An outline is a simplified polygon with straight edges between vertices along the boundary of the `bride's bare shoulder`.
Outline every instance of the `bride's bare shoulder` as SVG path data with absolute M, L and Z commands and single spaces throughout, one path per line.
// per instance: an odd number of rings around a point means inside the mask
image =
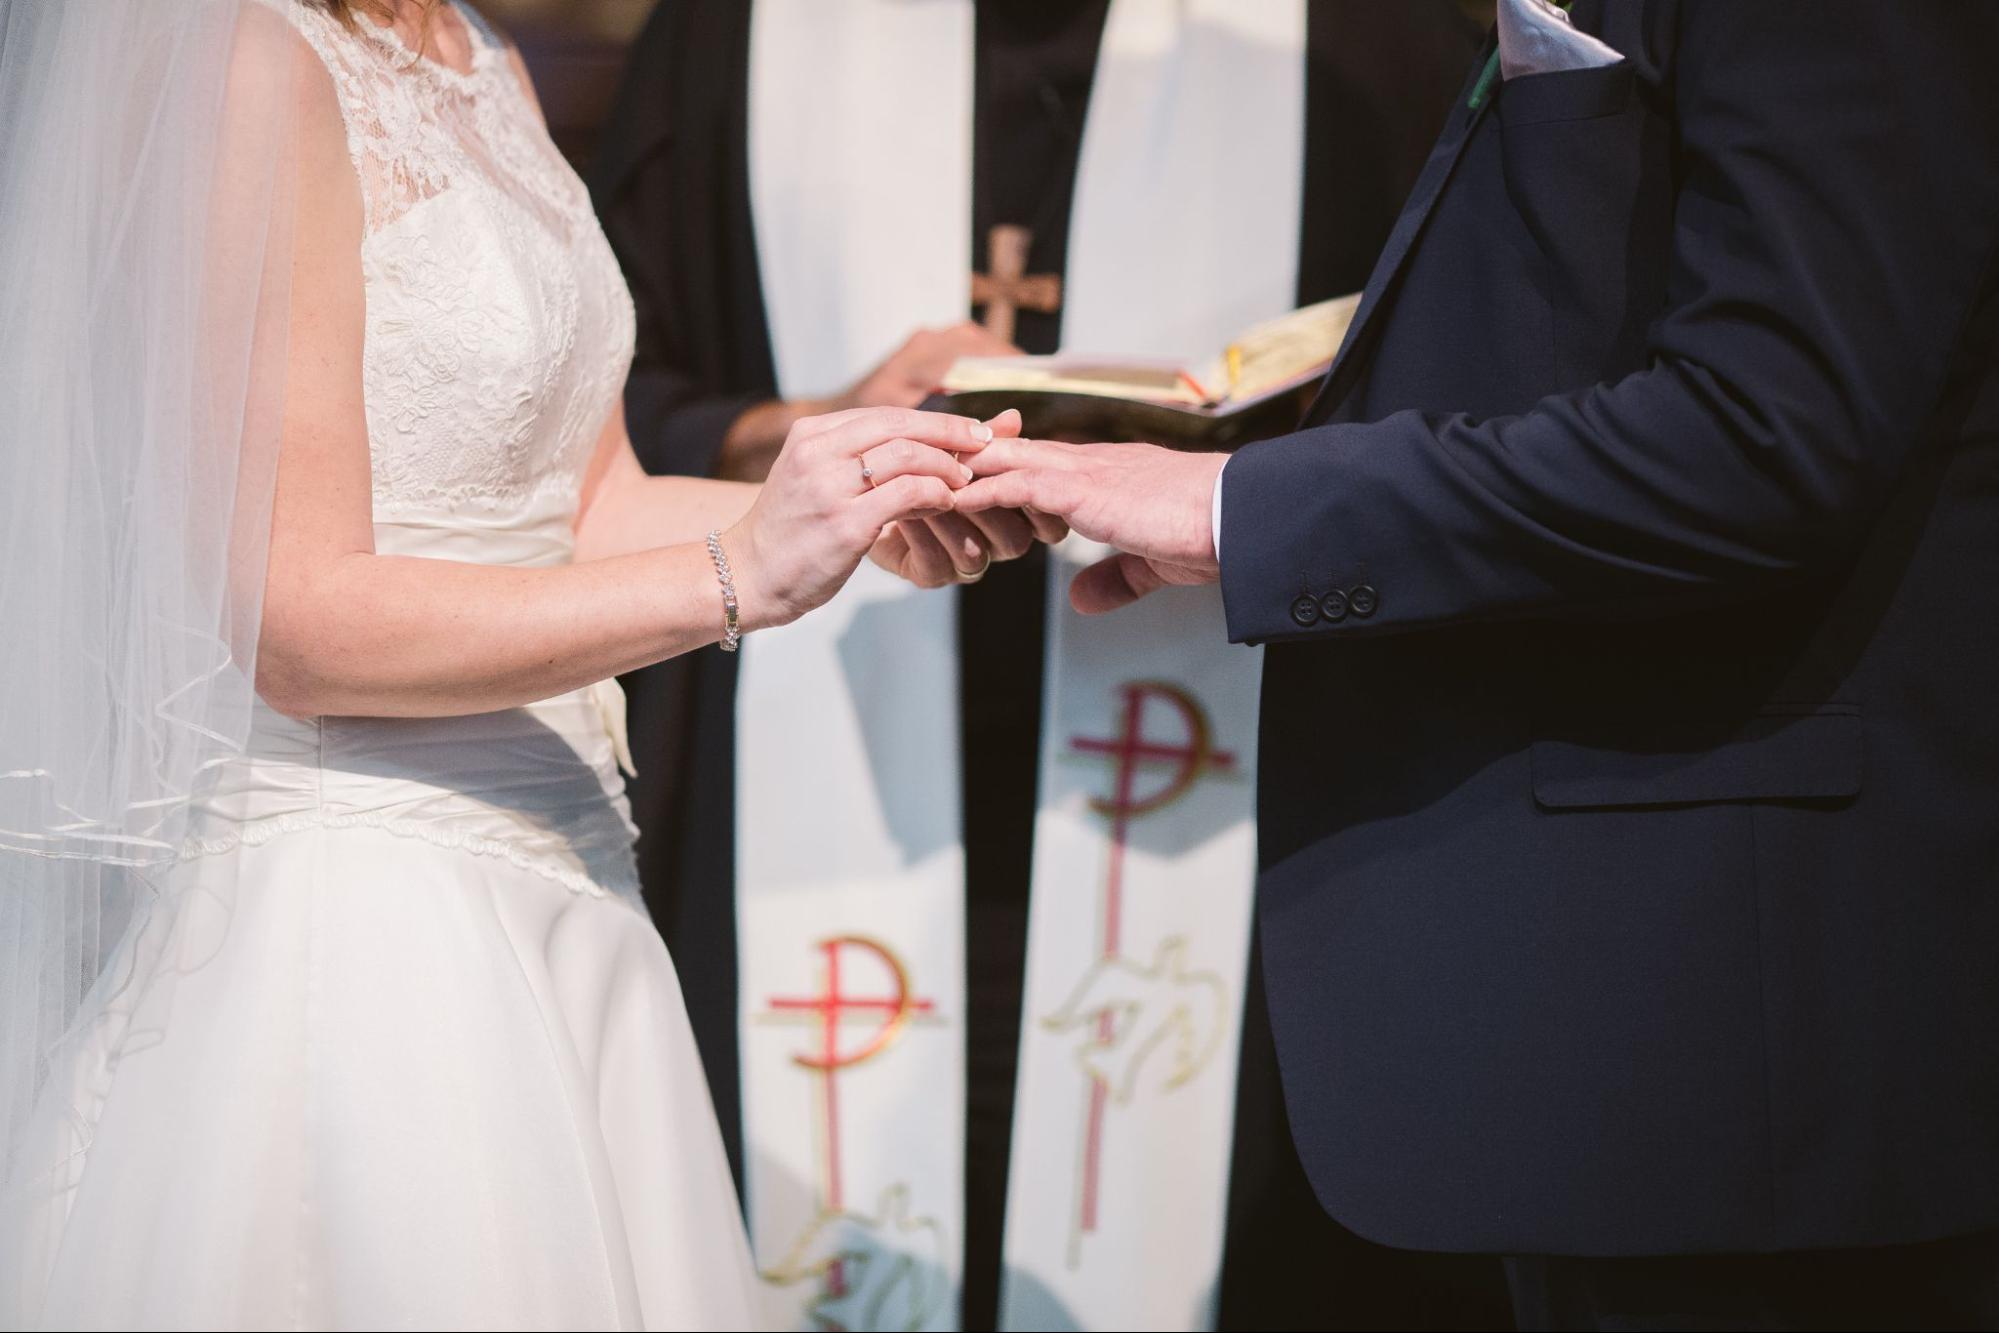
M 330 15 L 302 0 L 252 0 L 240 6 L 225 95 L 225 130 L 238 145 L 254 145 L 272 171 L 291 178 L 298 201 L 322 207 L 340 205 L 349 195 L 358 214 L 361 199 L 348 146 L 346 118 L 330 57 Z M 250 151 L 240 146 L 231 159 L 248 165 Z
M 236 10 L 238 60 L 254 60 L 269 70 L 289 72 L 299 60 L 322 64 L 339 27 L 326 10 L 306 0 L 245 0 Z
M 314 16 L 324 19 L 324 12 L 299 0 L 250 0 L 237 11 L 235 39 L 230 58 L 226 103 L 232 123 L 302 124 L 308 116 L 339 111 L 339 103 L 328 64 L 328 43 Z

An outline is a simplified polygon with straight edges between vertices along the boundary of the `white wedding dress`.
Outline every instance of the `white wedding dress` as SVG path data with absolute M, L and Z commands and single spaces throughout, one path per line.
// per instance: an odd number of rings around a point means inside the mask
M 53 1327 L 749 1328 L 755 1278 L 715 1119 L 671 961 L 639 903 L 621 775 L 622 698 L 609 682 L 524 708 L 440 720 L 292 719 L 260 710 L 247 757 L 230 763 L 198 814 L 183 906 L 127 943 L 83 1046 L 43 1102 L 33 1156 L 60 1169 L 22 1235 L 46 1236 L 31 1267 L 46 1283 L 14 1307 Z M 537 567 L 569 561 L 580 483 L 595 441 L 621 390 L 634 342 L 631 301 L 581 185 L 556 152 L 501 49 L 479 34 L 469 75 L 417 57 L 391 29 L 345 29 L 317 8 L 283 6 L 332 77 L 365 198 L 366 380 L 376 543 L 382 553 Z

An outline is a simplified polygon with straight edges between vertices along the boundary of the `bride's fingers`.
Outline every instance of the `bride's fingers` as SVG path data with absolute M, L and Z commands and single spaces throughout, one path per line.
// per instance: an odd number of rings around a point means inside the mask
M 1052 545 L 1058 544 L 1068 536 L 1070 529 L 1068 523 L 1055 515 L 1045 513 L 1030 507 L 1024 507 L 1021 511 L 1035 538 L 1045 544 Z
M 895 525 L 908 547 L 907 577 L 924 587 L 940 587 L 956 582 L 958 571 L 950 554 L 930 525 L 950 516 L 946 515 L 926 520 L 905 520 Z
M 952 490 L 945 482 L 934 477 L 921 475 L 905 475 L 892 478 L 853 500 L 853 507 L 858 519 L 868 525 L 872 535 L 898 520 L 927 517 L 952 510 Z
M 930 521 L 931 527 L 960 536 L 960 549 L 954 558 L 963 561 L 962 572 L 975 577 L 992 561 L 1011 561 L 1025 555 L 1035 544 L 1038 536 L 1029 521 L 1019 510 L 996 509 L 968 515 L 948 515 Z
M 973 581 L 983 576 L 994 562 L 1014 559 L 1025 552 L 1032 541 L 1025 534 L 1025 523 L 1009 511 L 969 517 L 954 513 L 939 515 L 925 521 L 924 525 L 939 542 L 950 559 L 955 575 L 962 580 Z M 1007 519 L 1020 528 L 1017 533 L 1005 526 Z M 988 525 L 988 521 L 996 516 L 1002 521 Z
M 851 416 L 825 418 L 826 426 L 812 435 L 813 446 L 837 456 L 855 457 L 887 441 L 905 439 L 958 453 L 975 453 L 991 442 L 996 434 L 994 428 L 970 418 L 898 408 L 857 409 Z
M 830 434 L 834 429 L 869 419 L 882 412 L 911 412 L 920 415 L 952 415 L 919 413 L 918 409 L 900 409 L 876 407 L 859 407 L 836 410 L 805 419 L 800 423 L 806 437 L 813 438 Z M 1009 408 L 981 423 L 993 431 L 996 438 L 1019 437 L 1023 422 L 1021 413 L 1016 409 Z M 952 419 L 970 421 L 969 417 Z
M 852 469 L 852 482 L 847 488 L 869 485 L 877 487 L 890 478 L 906 475 L 935 476 L 954 488 L 964 485 L 971 477 L 971 471 L 953 453 L 908 439 L 896 439 L 872 447 L 860 454 L 857 467 L 854 460 L 838 459 L 827 460 L 830 465 L 839 470 Z
M 907 543 L 898 525 L 891 525 L 883 530 L 869 552 L 869 558 L 888 572 L 904 577 L 908 577 L 909 553 Z

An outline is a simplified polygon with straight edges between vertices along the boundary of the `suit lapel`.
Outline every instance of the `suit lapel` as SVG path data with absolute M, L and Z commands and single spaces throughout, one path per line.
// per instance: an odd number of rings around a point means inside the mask
M 1465 105 L 1480 73 L 1496 46 L 1496 38 L 1488 38 L 1459 94 L 1448 123 L 1420 173 L 1372 271 L 1361 300 L 1339 350 L 1301 424 L 1317 424 L 1331 417 L 1351 390 L 1367 357 L 1366 349 L 1376 313 L 1391 294 L 1408 257 L 1450 179 L 1489 102 L 1477 113 Z

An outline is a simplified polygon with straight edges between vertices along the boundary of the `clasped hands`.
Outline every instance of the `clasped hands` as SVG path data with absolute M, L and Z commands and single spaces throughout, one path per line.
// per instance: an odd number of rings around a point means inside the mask
M 1037 541 L 1058 542 L 1071 531 L 1114 547 L 1116 553 L 1082 572 L 1071 587 L 1071 602 L 1084 614 L 1113 610 L 1163 586 L 1214 582 L 1219 577 L 1210 528 L 1211 499 L 1223 455 L 1184 454 L 1144 444 L 1077 445 L 1020 438 L 1021 416 L 1010 410 L 987 422 L 905 408 L 859 408 L 796 421 L 749 510 L 720 539 L 734 567 L 743 633 L 785 624 L 832 598 L 864 556 L 924 587 L 976 580 L 992 560 L 1018 558 Z
M 902 505 L 871 540 L 874 562 L 924 588 L 977 581 L 992 563 L 1020 558 L 1037 542 L 1058 543 L 1071 529 L 1116 548 L 1118 554 L 1084 571 L 1072 586 L 1072 603 L 1085 614 L 1112 610 L 1163 586 L 1214 582 L 1217 576 L 1210 516 L 1214 484 L 1226 456 L 1182 453 L 1142 444 L 1072 444 L 1020 439 L 1020 416 L 1010 411 L 987 423 L 914 410 L 960 357 L 1017 352 L 975 323 L 919 331 L 841 397 L 821 402 L 773 402 L 744 416 L 725 448 L 721 476 L 776 480 L 783 503 L 759 505 L 771 521 L 751 526 L 798 541 L 799 527 L 840 512 L 833 505 L 871 459 L 876 485 L 903 471 L 925 479 L 898 483 Z M 801 612 L 838 586 L 819 576 L 810 594 L 783 598 L 773 624 Z M 843 581 L 859 554 L 843 546 L 827 572 Z M 816 454 L 827 473 L 816 487 L 804 483 Z M 883 518 L 888 497 L 871 496 L 861 509 Z
M 960 455 L 973 477 L 951 491 L 951 512 L 891 524 L 870 554 L 876 563 L 925 587 L 977 579 L 992 560 L 1009 560 L 1025 554 L 1034 540 L 1057 542 L 1070 531 L 1115 548 L 1115 553 L 1081 571 L 1071 586 L 1071 603 L 1080 613 L 1095 614 L 1116 609 L 1163 587 L 1214 583 L 1219 576 L 1212 525 L 1213 488 L 1227 455 L 1216 453 L 1187 453 L 1140 443 L 1075 444 L 1019 438 L 1019 414 L 1010 411 L 988 423 L 995 437 L 977 450 Z

